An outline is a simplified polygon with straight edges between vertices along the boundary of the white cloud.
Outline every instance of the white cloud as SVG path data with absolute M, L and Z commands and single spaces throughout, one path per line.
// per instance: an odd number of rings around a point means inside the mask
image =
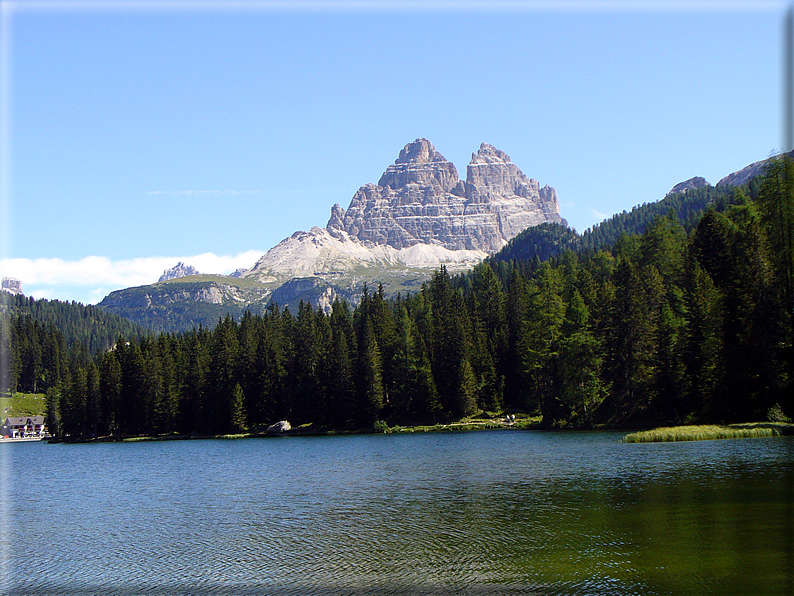
M 253 250 L 234 255 L 218 255 L 207 253 L 191 256 L 151 257 L 114 261 L 104 256 L 90 256 L 74 261 L 59 259 L 28 259 L 24 258 L 0 259 L 0 275 L 13 277 L 22 281 L 24 294 L 32 297 L 65 300 L 74 300 L 89 304 L 98 302 L 113 290 L 155 283 L 164 271 L 174 266 L 180 261 L 192 266 L 202 273 L 213 273 L 228 274 L 241 267 L 251 267 L 265 251 Z
M 598 223 L 599 223 L 609 217 L 610 216 L 606 214 L 599 211 L 594 208 L 591 208 L 591 212 L 594 217 L 598 219 Z
M 55 295 L 55 288 L 38 288 L 26 295 L 28 295 L 36 299 L 54 299 Z
M 100 287 L 89 290 L 86 301 L 83 303 L 90 304 L 96 304 L 102 301 L 102 299 L 108 295 L 112 290 L 104 287 Z
M 154 195 L 159 196 L 164 194 L 182 196 L 237 196 L 249 194 L 261 194 L 262 190 L 230 190 L 188 190 L 168 191 L 158 190 L 145 192 L 148 195 Z

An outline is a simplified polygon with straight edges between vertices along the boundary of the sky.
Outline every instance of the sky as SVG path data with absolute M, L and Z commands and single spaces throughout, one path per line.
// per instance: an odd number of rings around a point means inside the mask
M 0 217 L 0 275 L 20 278 L 26 296 L 96 303 L 113 290 L 156 282 L 164 270 L 183 260 L 203 273 L 225 273 L 254 264 L 259 256 L 295 231 L 326 226 L 334 202 L 346 207 L 359 187 L 377 181 L 406 144 L 424 136 L 465 176 L 468 163 L 483 141 L 503 150 L 526 175 L 557 189 L 563 217 L 578 231 L 639 204 L 660 200 L 676 183 L 700 175 L 712 182 L 783 149 L 783 22 L 789 3 L 776 1 L 560 1 L 307 2 L 151 0 L 83 1 L 2 0 L 0 12 Z

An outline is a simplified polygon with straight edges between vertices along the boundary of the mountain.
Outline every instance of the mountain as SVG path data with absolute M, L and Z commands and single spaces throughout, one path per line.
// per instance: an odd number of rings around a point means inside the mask
M 690 179 L 677 184 L 668 192 L 666 196 L 673 194 L 684 193 L 710 186 L 708 182 L 702 177 L 694 177 Z
M 187 330 L 197 326 L 214 327 L 220 319 L 229 314 L 235 318 L 240 317 L 247 309 L 259 315 L 263 313 L 269 302 L 272 290 L 256 282 L 244 280 L 230 276 L 198 274 L 115 291 L 104 298 L 97 306 L 108 312 L 124 317 L 155 331 L 166 332 Z
M 98 305 L 159 330 L 177 330 L 200 324 L 210 326 L 227 313 L 237 316 L 247 308 L 260 311 L 270 303 L 296 308 L 301 299 L 328 310 L 336 298 L 356 302 L 366 284 L 373 288 L 382 284 L 387 295 L 418 289 L 443 263 L 451 272 L 467 270 L 507 244 L 509 240 L 527 227 L 549 222 L 567 225 L 560 215 L 556 190 L 527 177 L 504 152 L 484 142 L 472 157 L 465 181 L 459 179 L 457 169 L 426 139 L 418 139 L 404 147 L 376 184 L 365 184 L 355 193 L 347 209 L 334 204 L 326 227 L 296 232 L 263 255 L 251 268 L 236 271 L 232 276 L 205 276 L 182 263 L 165 272 L 156 284 L 113 292 Z
M 559 204 L 555 190 L 526 177 L 504 152 L 483 143 L 467 168 L 467 181 L 461 181 L 454 165 L 443 157 L 427 139 L 418 139 L 403 148 L 394 164 L 388 167 L 377 184 L 365 184 L 354 195 L 347 210 L 335 204 L 325 230 L 317 227 L 308 232 L 297 232 L 272 249 L 242 276 L 265 283 L 284 282 L 296 277 L 320 276 L 347 292 L 357 292 L 365 281 L 387 283 L 390 294 L 399 291 L 404 282 L 444 264 L 453 271 L 467 269 L 507 244 L 509 240 L 525 228 L 545 222 L 566 223 L 559 214 Z
M 622 233 L 642 233 L 650 220 L 673 209 L 688 229 L 694 226 L 707 205 L 728 202 L 733 186 L 753 182 L 769 160 L 760 161 L 725 177 L 714 187 L 699 176 L 675 185 L 664 199 L 617 214 L 580 235 L 569 229 L 560 215 L 556 190 L 524 175 L 503 151 L 484 143 L 468 164 L 466 181 L 460 180 L 455 166 L 443 157 L 427 139 L 418 139 L 404 147 L 394 164 L 388 167 L 376 184 L 365 184 L 355 193 L 347 209 L 334 204 L 326 227 L 296 232 L 268 251 L 250 269 L 239 269 L 230 276 L 194 275 L 114 292 L 98 305 L 158 330 L 177 331 L 200 324 L 211 328 L 226 313 L 236 317 L 248 309 L 258 313 L 274 303 L 295 310 L 302 299 L 327 310 L 336 298 L 357 302 L 365 284 L 373 289 L 381 283 L 387 295 L 416 290 L 443 264 L 451 272 L 466 271 L 491 254 L 494 261 L 554 257 L 567 249 L 592 250 L 612 245 Z
M 636 206 L 630 211 L 616 214 L 580 234 L 565 226 L 553 223 L 543 224 L 527 229 L 516 236 L 502 249 L 489 257 L 490 262 L 545 260 L 558 256 L 568 250 L 579 251 L 595 251 L 613 246 L 623 234 L 642 235 L 647 227 L 654 219 L 674 213 L 688 233 L 695 228 L 706 209 L 713 207 L 718 211 L 722 211 L 735 200 L 735 189 L 741 185 L 750 199 L 757 197 L 763 172 L 768 160 L 763 160 L 725 177 L 714 187 L 701 177 L 696 177 L 677 184 L 659 201 Z
M 328 307 L 336 297 L 356 301 L 364 286 L 382 284 L 387 295 L 417 289 L 442 263 L 451 271 L 467 270 L 507 244 L 510 239 L 527 227 L 546 222 L 566 224 L 559 213 L 559 203 L 555 190 L 527 177 L 503 152 L 484 142 L 468 164 L 466 182 L 460 180 L 456 168 L 426 139 L 418 139 L 403 148 L 394 163 L 388 167 L 376 184 L 366 184 L 356 192 L 346 210 L 337 204 L 332 207 L 330 218 L 325 228 L 316 227 L 307 232 L 297 232 L 263 255 L 242 277 L 280 286 L 296 278 L 304 280 L 299 287 L 307 287 L 306 280 L 314 278 L 317 282 L 307 297 L 314 306 Z M 273 302 L 280 304 L 295 304 L 301 296 L 291 291 L 273 295 Z M 331 289 L 317 295 L 319 281 L 324 282 Z
M 398 250 L 421 244 L 443 247 L 451 251 L 470 250 L 491 253 L 501 248 L 514 236 L 528 227 L 546 222 L 565 223 L 559 214 L 559 204 L 555 190 L 525 176 L 504 152 L 484 143 L 468 165 L 466 182 L 461 181 L 453 164 L 449 162 L 425 139 L 418 139 L 413 143 L 406 145 L 393 165 L 389 166 L 377 184 L 366 184 L 355 194 L 347 211 L 335 204 L 326 229 L 333 237 L 342 238 L 343 232 L 367 246 L 390 246 Z
M 193 266 L 186 266 L 184 263 L 180 262 L 178 264 L 170 269 L 164 271 L 158 281 L 161 282 L 188 276 L 199 275 L 199 273 Z

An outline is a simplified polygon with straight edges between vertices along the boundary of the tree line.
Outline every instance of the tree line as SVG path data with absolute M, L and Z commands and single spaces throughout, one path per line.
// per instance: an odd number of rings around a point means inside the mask
M 87 366 L 94 356 L 112 347 L 121 333 L 128 337 L 140 338 L 149 332 L 128 320 L 106 312 L 95 306 L 63 301 L 40 299 L 0 292 L 0 392 L 7 393 L 12 390 L 33 393 L 43 393 L 51 387 L 57 387 L 64 379 L 67 370 Z
M 545 223 L 528 228 L 509 241 L 503 249 L 489 258 L 490 262 L 517 260 L 538 260 L 543 261 L 559 256 L 569 250 L 592 255 L 599 250 L 612 248 L 623 235 L 643 234 L 648 226 L 657 218 L 674 212 L 684 229 L 689 233 L 695 228 L 706 209 L 710 207 L 722 211 L 729 205 L 736 195 L 734 187 L 726 184 L 715 187 L 710 186 L 679 193 L 671 193 L 659 201 L 635 206 L 632 210 L 616 214 L 580 234 L 565 225 L 553 223 Z M 763 179 L 758 176 L 745 183 L 743 191 L 749 196 L 757 196 Z
M 465 274 L 452 277 L 443 267 L 415 294 L 386 299 L 381 288 L 365 291 L 356 307 L 336 300 L 329 315 L 304 303 L 294 313 L 274 306 L 262 315 L 245 314 L 238 322 L 227 316 L 212 330 L 200 327 L 189 332 L 122 338 L 92 358 L 68 358 L 59 363 L 61 379 L 47 389 L 51 429 L 66 437 L 231 433 L 260 429 L 282 418 L 319 429 L 372 428 L 377 422 L 404 425 L 455 419 L 481 412 L 524 412 L 542 415 L 546 427 L 640 426 L 690 422 L 725 422 L 764 419 L 775 406 L 792 415 L 794 264 L 792 244 L 794 213 L 794 166 L 789 158 L 773 159 L 759 184 L 734 191 L 730 200 L 707 209 L 689 232 L 674 212 L 654 218 L 642 234 L 623 235 L 611 248 L 584 252 L 569 250 L 550 260 L 488 260 Z M 57 343 L 58 330 L 46 326 L 41 342 Z

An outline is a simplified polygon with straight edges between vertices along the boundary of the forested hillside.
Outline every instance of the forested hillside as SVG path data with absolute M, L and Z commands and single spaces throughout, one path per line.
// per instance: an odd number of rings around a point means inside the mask
M 723 185 L 715 187 L 710 186 L 698 189 L 691 189 L 684 193 L 671 193 L 660 201 L 636 206 L 629 212 L 624 211 L 609 218 L 580 234 L 561 224 L 546 223 L 526 229 L 508 242 L 504 248 L 489 258 L 492 263 L 511 260 L 526 261 L 536 260 L 543 261 L 559 256 L 568 250 L 590 253 L 613 246 L 624 235 L 641 235 L 657 217 L 673 214 L 689 234 L 695 227 L 709 205 L 721 213 L 737 195 L 735 186 Z M 762 177 L 758 176 L 742 187 L 743 196 L 757 197 L 760 189 Z
M 317 429 L 370 428 L 378 421 L 399 425 L 455 419 L 478 412 L 518 411 L 541 414 L 546 427 L 644 426 L 686 422 L 746 421 L 764 419 L 775 404 L 792 415 L 794 268 L 794 163 L 782 159 L 772 162 L 766 176 L 755 187 L 739 189 L 712 204 L 689 232 L 674 213 L 653 218 L 641 235 L 623 235 L 609 250 L 567 251 L 552 260 L 496 260 L 481 264 L 468 274 L 451 278 L 443 268 L 415 294 L 387 301 L 382 291 L 366 291 L 356 309 L 337 301 L 330 316 L 305 304 L 296 311 L 273 309 L 261 316 L 245 315 L 238 323 L 227 316 L 214 329 L 139 338 L 126 337 L 91 361 L 72 360 L 60 383 L 49 393 L 51 428 L 65 438 L 173 433 L 225 433 L 260 427 L 285 418 L 296 424 L 310 423 Z
M 69 369 L 87 365 L 99 353 L 112 347 L 120 335 L 137 338 L 145 336 L 148 332 L 130 321 L 93 306 L 72 302 L 29 298 L 0 291 L 0 355 L 4 363 L 0 380 L 0 391 L 18 390 L 25 392 L 44 392 L 51 387 L 58 387 Z

